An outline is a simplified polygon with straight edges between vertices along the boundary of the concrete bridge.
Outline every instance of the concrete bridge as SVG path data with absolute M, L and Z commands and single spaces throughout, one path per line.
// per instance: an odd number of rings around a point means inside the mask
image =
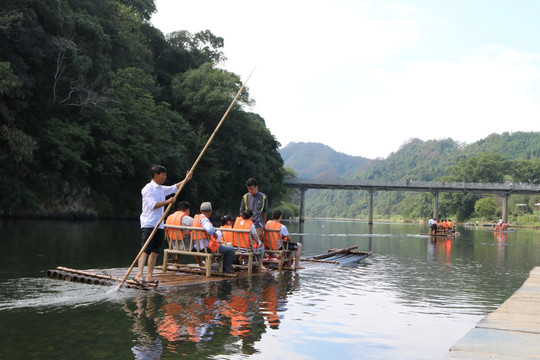
M 373 224 L 373 195 L 375 191 L 402 191 L 431 192 L 434 196 L 434 209 L 433 216 L 438 219 L 438 200 L 440 192 L 454 192 L 484 194 L 496 194 L 502 197 L 502 218 L 507 223 L 509 194 L 540 195 L 540 185 L 527 184 L 499 183 L 477 183 L 455 182 L 429 182 L 412 180 L 402 181 L 349 181 L 337 179 L 320 180 L 308 179 L 297 179 L 291 180 L 289 179 L 284 181 L 285 186 L 291 188 L 298 188 L 301 192 L 300 215 L 300 222 L 304 222 L 304 214 L 305 192 L 309 189 L 352 190 L 363 190 L 369 192 L 368 220 L 368 224 Z

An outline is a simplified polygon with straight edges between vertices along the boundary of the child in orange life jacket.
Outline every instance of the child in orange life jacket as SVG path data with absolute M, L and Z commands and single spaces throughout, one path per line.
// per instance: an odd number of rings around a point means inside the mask
M 282 212 L 277 209 L 273 211 L 272 216 L 273 220 L 269 220 L 266 224 L 266 228 L 278 228 L 278 225 L 280 230 L 280 234 L 278 242 L 278 250 L 282 250 L 284 245 L 281 241 L 281 239 L 288 243 L 287 249 L 295 252 L 294 269 L 300 269 L 304 268 L 300 266 L 300 258 L 302 250 L 302 244 L 300 243 L 293 242 L 291 237 L 286 226 L 281 224 L 282 216 Z
M 233 238 L 233 232 L 231 231 L 222 231 L 218 229 L 216 232 L 220 234 L 221 238 L 220 241 L 223 245 L 228 246 L 232 246 Z M 221 218 L 221 229 L 233 229 L 234 219 L 231 215 L 226 215 Z

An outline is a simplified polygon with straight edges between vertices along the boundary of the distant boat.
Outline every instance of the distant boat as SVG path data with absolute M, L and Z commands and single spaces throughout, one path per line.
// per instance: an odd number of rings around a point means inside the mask
M 459 236 L 460 234 L 460 232 L 456 232 L 452 233 L 437 233 L 433 234 L 429 233 L 420 233 L 420 235 L 433 236 L 448 237 L 455 236 Z

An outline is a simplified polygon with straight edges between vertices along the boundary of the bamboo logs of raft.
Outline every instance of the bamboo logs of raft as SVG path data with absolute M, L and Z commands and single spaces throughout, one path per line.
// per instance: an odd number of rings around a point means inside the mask
M 89 284 L 100 285 L 115 285 L 121 281 L 122 279 L 106 275 L 102 275 L 80 270 L 72 269 L 60 266 L 59 265 L 56 269 L 47 271 L 47 277 L 54 279 L 76 282 Z M 141 288 L 141 284 L 135 281 L 131 280 L 127 280 L 127 287 L 136 288 Z M 158 285 L 152 283 L 147 285 L 154 288 Z
M 337 261 L 327 260 L 323 260 L 340 254 L 353 255 L 358 255 L 366 257 L 370 256 L 373 253 L 365 251 L 353 251 L 359 247 L 355 245 L 356 246 L 351 246 L 341 249 L 329 249 L 327 253 L 314 256 L 311 258 L 302 258 L 301 261 L 313 262 L 328 263 L 338 264 L 341 262 Z

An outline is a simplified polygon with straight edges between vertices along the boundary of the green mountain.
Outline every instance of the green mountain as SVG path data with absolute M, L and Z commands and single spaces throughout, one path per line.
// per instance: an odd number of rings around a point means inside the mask
M 525 168 L 529 173 L 526 178 L 540 180 L 540 132 L 516 132 L 512 133 L 493 134 L 472 144 L 464 145 L 450 139 L 424 141 L 414 138 L 384 160 L 373 160 L 365 159 L 354 169 L 354 157 L 341 154 L 322 144 L 310 144 L 297 143 L 289 148 L 280 150 L 285 165 L 293 168 L 300 178 L 318 178 L 332 173 L 337 178 L 365 180 L 391 180 L 396 181 L 408 179 L 426 181 L 448 180 L 464 181 L 456 178 L 468 171 L 473 171 L 483 168 L 493 169 L 497 167 L 495 173 L 517 180 Z M 310 190 L 306 193 L 306 216 L 319 217 L 334 217 L 363 218 L 367 217 L 368 197 L 366 191 Z M 374 203 L 375 216 L 384 217 L 401 216 L 405 218 L 423 218 L 430 215 L 432 208 L 432 197 L 426 193 L 376 192 Z M 472 214 L 477 197 L 464 197 L 460 195 L 443 194 L 440 200 L 440 208 L 452 215 L 457 214 L 463 219 Z M 465 210 L 459 207 L 467 206 Z
M 298 143 L 291 143 L 279 150 L 285 166 L 294 169 L 299 178 L 308 178 L 312 179 L 333 178 L 345 176 L 364 170 L 368 169 L 379 160 L 371 160 L 363 157 L 355 156 L 351 156 L 343 153 L 337 152 L 328 146 L 323 144 L 310 142 L 306 143 L 300 142 Z

